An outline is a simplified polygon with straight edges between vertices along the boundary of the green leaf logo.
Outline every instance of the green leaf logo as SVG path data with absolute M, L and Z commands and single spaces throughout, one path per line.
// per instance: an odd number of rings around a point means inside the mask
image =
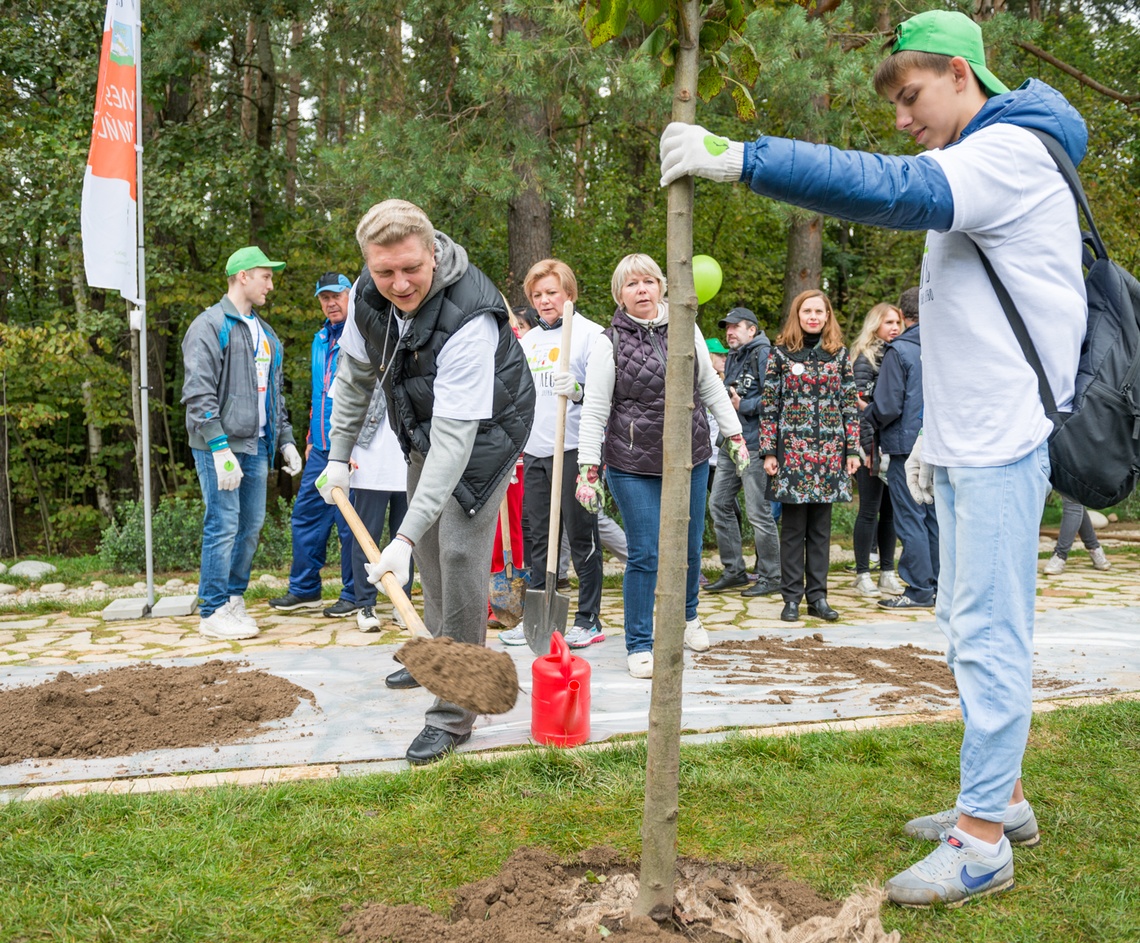
M 705 136 L 704 144 L 707 151 L 714 157 L 722 155 L 728 148 L 730 143 L 726 138 L 718 137 L 710 134 Z
M 316 482 L 316 487 L 320 488 L 325 486 L 327 482 L 327 473 L 322 473 Z
M 235 466 L 233 460 L 226 460 L 223 465 L 224 470 L 228 472 L 233 471 Z

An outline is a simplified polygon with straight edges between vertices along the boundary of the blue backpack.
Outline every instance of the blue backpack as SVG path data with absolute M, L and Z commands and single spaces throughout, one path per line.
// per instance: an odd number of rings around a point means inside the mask
M 1089 227 L 1084 237 L 1085 284 L 1088 302 L 1088 320 L 1076 378 L 1072 413 L 1060 413 L 1039 357 L 1017 308 L 982 250 L 978 248 L 985 269 L 1028 362 L 1036 371 L 1042 403 L 1055 428 L 1048 442 L 1053 488 L 1089 508 L 1102 509 L 1120 503 L 1132 493 L 1140 476 L 1140 390 L 1136 387 L 1140 368 L 1140 281 L 1109 259 L 1075 168 L 1063 146 L 1049 133 L 1027 128 L 1043 142 L 1068 184 Z

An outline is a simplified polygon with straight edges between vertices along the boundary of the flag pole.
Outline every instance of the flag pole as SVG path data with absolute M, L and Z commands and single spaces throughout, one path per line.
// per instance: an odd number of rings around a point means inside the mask
M 136 58 L 135 67 L 136 88 L 135 103 L 137 207 L 137 256 L 138 306 L 133 315 L 139 331 L 140 363 L 140 397 L 141 401 L 140 442 L 142 453 L 142 481 L 147 598 L 147 610 L 155 606 L 153 551 L 150 438 L 149 423 L 149 384 L 148 367 L 149 357 L 146 324 L 146 292 L 143 181 L 142 107 L 141 1 L 134 29 Z

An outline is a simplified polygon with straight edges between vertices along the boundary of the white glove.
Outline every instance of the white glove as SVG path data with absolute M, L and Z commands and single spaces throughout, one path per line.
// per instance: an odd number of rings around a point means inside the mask
M 921 431 L 905 464 L 907 485 L 913 499 L 917 504 L 932 504 L 934 500 L 933 477 L 933 467 L 922 460 L 921 452 L 922 440 Z
M 290 443 L 283 447 L 281 451 L 284 459 L 284 471 L 291 477 L 298 475 L 302 469 L 302 462 L 300 454 L 294 444 Z
M 891 460 L 889 454 L 885 453 L 880 453 L 880 462 L 878 476 L 884 481 L 888 481 L 888 472 Z
M 218 484 L 218 489 L 222 491 L 231 491 L 239 488 L 243 475 L 243 471 L 234 454 L 230 448 L 225 448 L 212 453 Z
M 565 396 L 571 401 L 577 403 L 582 401 L 583 397 L 583 392 L 581 387 L 573 377 L 568 373 L 555 373 L 553 377 L 552 387 L 555 394 Z
M 346 462 L 330 461 L 315 482 L 316 487 L 327 504 L 335 504 L 332 494 L 332 488 L 339 487 L 347 496 L 350 486 L 349 482 L 350 470 Z
M 685 175 L 699 176 L 719 182 L 735 182 L 740 180 L 744 161 L 744 145 L 712 134 L 701 126 L 672 121 L 664 130 L 660 143 L 661 171 L 661 186 L 665 186 Z
M 392 572 L 401 585 L 406 582 L 411 569 L 412 553 L 412 545 L 398 537 L 388 544 L 382 552 L 378 562 L 364 564 L 368 581 L 387 595 L 381 583 L 381 579 L 385 573 Z

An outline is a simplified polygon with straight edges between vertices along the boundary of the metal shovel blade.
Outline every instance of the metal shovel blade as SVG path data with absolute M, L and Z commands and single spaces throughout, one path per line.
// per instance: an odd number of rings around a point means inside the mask
M 530 650 L 537 655 L 549 655 L 551 638 L 555 631 L 565 634 L 570 601 L 568 596 L 557 592 L 557 573 L 546 573 L 545 589 L 531 589 L 527 591 L 523 615 L 524 634 Z

